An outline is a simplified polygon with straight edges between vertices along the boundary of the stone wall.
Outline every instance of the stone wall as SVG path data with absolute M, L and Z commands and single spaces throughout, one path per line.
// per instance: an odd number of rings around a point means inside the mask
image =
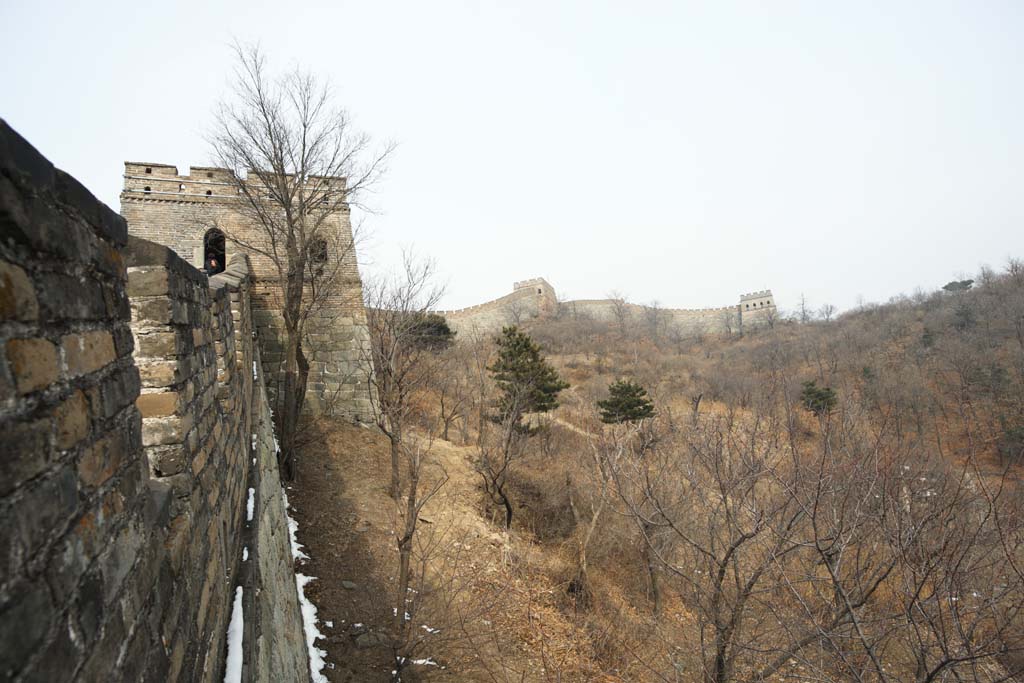
M 576 300 L 558 302 L 553 288 L 543 277 L 514 283 L 512 293 L 495 300 L 462 309 L 436 312 L 446 317 L 450 326 L 464 336 L 495 335 L 504 325 L 519 324 L 535 319 L 561 315 L 618 324 L 622 317 L 622 323 L 630 327 L 657 327 L 660 332 L 672 332 L 686 335 L 738 333 L 747 328 L 762 327 L 774 321 L 777 311 L 771 291 L 767 290 L 741 295 L 739 304 L 725 307 L 697 309 L 654 308 L 610 299 Z
M 239 254 L 224 274 L 208 279 L 165 247 L 128 237 L 126 223 L 0 121 L 0 465 L 0 553 L 0 679 L 19 681 L 81 680 L 210 681 L 223 679 L 227 627 L 235 585 L 244 586 L 246 637 L 243 642 L 246 680 L 309 681 L 309 674 L 265 388 L 254 368 L 260 356 L 254 342 L 247 260 Z M 250 489 L 256 511 L 250 520 L 247 510 Z
M 284 362 L 282 304 L 276 264 L 257 249 L 244 250 L 235 240 L 258 247 L 267 245 L 266 235 L 240 208 L 237 185 L 229 169 L 193 167 L 187 175 L 180 174 L 174 165 L 126 162 L 120 208 L 131 234 L 169 247 L 186 261 L 199 269 L 204 265 L 204 237 L 213 229 L 226 234 L 225 248 L 228 260 L 245 251 L 250 258 L 253 279 L 252 298 L 255 322 L 263 344 L 262 354 L 272 405 L 276 405 L 277 380 Z M 329 216 L 320 229 L 340 263 L 333 290 L 312 316 L 304 346 L 310 365 L 306 409 L 312 412 L 345 415 L 361 421 L 372 421 L 372 408 L 363 375 L 361 360 L 368 357 L 365 346 L 369 343 L 359 270 L 354 247 L 348 208 Z M 343 187 L 344 178 L 329 179 Z

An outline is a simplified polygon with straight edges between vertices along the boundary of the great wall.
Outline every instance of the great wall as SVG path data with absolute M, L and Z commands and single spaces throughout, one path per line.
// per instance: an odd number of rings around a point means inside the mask
M 744 330 L 769 325 L 776 319 L 777 311 L 774 298 L 770 289 L 740 295 L 739 304 L 718 308 L 690 309 L 657 308 L 614 299 L 559 301 L 552 285 L 541 277 L 513 283 L 513 292 L 495 300 L 462 309 L 434 311 L 446 318 L 452 328 L 464 335 L 481 334 L 492 334 L 505 325 L 516 324 L 535 319 L 553 318 L 557 316 L 633 325 L 650 322 L 667 331 L 690 336 L 705 333 L 740 333 Z
M 225 678 L 226 632 L 236 601 L 242 607 L 242 681 L 309 681 L 311 677 L 261 355 L 253 298 L 256 282 L 247 256 L 233 254 L 224 273 L 208 278 L 164 246 L 129 236 L 128 224 L 0 120 L 0 457 L 0 540 L 4 561 L 0 582 L 0 679 L 15 681 L 219 681 Z

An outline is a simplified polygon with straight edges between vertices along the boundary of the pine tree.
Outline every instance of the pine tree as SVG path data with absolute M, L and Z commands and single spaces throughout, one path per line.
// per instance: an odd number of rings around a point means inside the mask
M 837 404 L 837 397 L 835 392 L 832 388 L 826 387 L 818 387 L 815 381 L 803 381 L 803 389 L 801 393 L 801 400 L 805 408 L 819 417 L 830 414 Z
M 524 413 L 551 411 L 558 407 L 557 394 L 570 386 L 558 376 L 556 370 L 542 357 L 540 347 L 527 335 L 514 326 L 503 328 L 502 335 L 496 341 L 498 348 L 498 360 L 488 368 L 501 393 L 498 403 L 497 420 L 502 421 L 511 417 L 518 426 Z
M 609 398 L 596 402 L 601 412 L 601 418 L 604 423 L 612 423 L 635 422 L 650 417 L 654 414 L 654 406 L 646 391 L 642 386 L 631 381 L 620 380 L 609 385 Z

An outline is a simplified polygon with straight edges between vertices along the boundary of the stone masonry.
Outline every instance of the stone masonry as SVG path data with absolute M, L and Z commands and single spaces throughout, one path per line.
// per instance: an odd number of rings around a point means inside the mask
M 236 586 L 244 587 L 243 681 L 307 681 L 310 677 L 270 417 L 251 298 L 254 284 L 245 255 L 233 255 L 226 272 L 209 279 L 165 247 L 128 236 L 126 223 L 0 121 L 0 520 L 0 681 L 220 681 L 224 677 L 226 633 Z
M 242 250 L 232 239 L 256 245 L 266 241 L 264 232 L 238 210 L 237 184 L 231 171 L 222 168 L 192 167 L 187 175 L 179 174 L 176 167 L 164 164 L 126 162 L 120 207 L 130 234 L 170 247 L 185 261 L 200 269 L 204 263 L 206 238 L 219 231 L 224 237 L 228 261 Z M 362 298 L 362 287 L 354 248 L 349 210 L 331 215 L 322 229 L 340 253 L 341 265 L 340 282 L 325 305 L 319 308 L 309 322 L 304 348 L 310 364 L 306 406 L 307 411 L 343 415 L 362 421 L 372 420 L 372 407 L 361 367 L 369 340 Z M 278 274 L 274 261 L 257 252 L 249 252 L 253 281 L 251 296 L 255 324 L 261 336 L 263 364 L 268 378 L 276 380 L 283 364 L 282 322 Z M 276 399 L 276 381 L 268 382 L 273 406 Z M 329 179 L 343 191 L 344 178 Z

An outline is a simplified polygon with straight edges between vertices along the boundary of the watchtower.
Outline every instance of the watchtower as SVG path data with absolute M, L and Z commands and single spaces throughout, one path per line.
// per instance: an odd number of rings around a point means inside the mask
M 265 231 L 243 211 L 238 180 L 230 169 L 193 166 L 188 174 L 180 174 L 174 165 L 126 161 L 120 207 L 130 234 L 168 246 L 192 265 L 202 269 L 214 259 L 218 270 L 236 253 L 245 252 L 250 259 L 253 278 L 253 317 L 261 339 L 262 360 L 273 403 L 277 399 L 275 378 L 279 378 L 284 362 L 282 302 L 278 271 L 274 261 L 254 246 L 266 243 Z M 304 349 L 310 365 L 305 408 L 311 412 L 346 415 L 358 420 L 371 420 L 370 394 L 360 372 L 369 340 L 359 272 L 353 242 L 349 208 L 345 206 L 325 219 L 320 229 L 340 255 L 324 253 L 323 258 L 341 258 L 341 269 L 333 290 L 308 321 Z M 328 178 L 323 180 L 344 192 L 345 178 Z M 249 250 L 238 245 L 255 245 Z

